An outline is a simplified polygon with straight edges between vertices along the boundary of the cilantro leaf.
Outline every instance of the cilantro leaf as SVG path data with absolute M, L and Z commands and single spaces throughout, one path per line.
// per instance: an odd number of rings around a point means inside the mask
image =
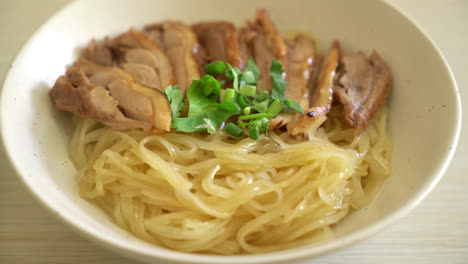
M 258 139 L 260 133 L 267 133 L 270 120 L 283 111 L 296 111 L 304 113 L 299 104 L 292 99 L 284 97 L 286 88 L 286 81 L 282 79 L 284 70 L 279 62 L 273 58 L 270 70 L 270 75 L 274 81 L 271 94 L 267 91 L 256 92 L 260 72 L 253 59 L 249 58 L 244 72 L 226 63 L 227 68 L 223 71 L 227 78 L 232 81 L 232 89 L 221 89 L 221 83 L 212 76 L 208 74 L 197 80 L 193 80 L 187 92 L 187 101 L 189 102 L 188 113 L 186 117 L 180 117 L 180 112 L 184 106 L 183 95 L 177 86 L 169 86 L 165 91 L 170 103 L 173 114 L 172 127 L 184 132 L 197 132 L 206 131 L 210 133 L 216 133 L 222 123 L 227 121 L 232 115 L 239 115 L 236 124 L 230 122 L 230 133 L 235 136 L 240 136 L 245 132 L 241 129 L 248 129 L 248 135 L 254 139 Z M 212 72 L 222 71 L 222 67 L 214 67 L 220 66 L 222 62 L 210 65 Z M 219 103 L 220 95 L 222 98 L 221 103 Z
M 173 120 L 173 125 L 178 131 L 187 132 L 196 132 L 207 131 L 207 127 L 206 125 L 209 121 L 216 129 L 223 122 L 231 116 L 238 113 L 237 107 L 232 103 L 224 103 L 222 104 L 218 104 L 210 109 L 206 112 L 200 115 L 192 116 L 181 118 L 177 118 Z
M 297 111 L 304 115 L 304 111 L 298 103 L 292 99 L 288 98 L 284 98 L 286 87 L 286 81 L 282 77 L 284 71 L 281 64 L 273 58 L 272 63 L 270 70 L 270 74 L 273 79 L 273 85 L 271 95 L 272 99 L 279 99 L 283 105 L 289 108 Z
M 220 104 L 218 103 L 219 91 L 215 89 L 210 95 L 206 93 L 207 89 L 211 90 L 211 88 L 208 89 L 207 86 L 214 86 L 212 80 L 205 75 L 202 79 L 193 81 L 187 92 L 187 98 L 189 102 L 189 106 L 188 117 L 180 118 L 175 118 L 173 121 L 173 127 L 179 131 L 188 132 L 194 132 L 207 131 L 208 127 L 212 133 L 213 131 L 213 126 L 216 129 L 223 122 L 231 116 L 239 112 L 239 108 L 233 103 L 227 102 Z M 204 78 L 210 81 L 203 81 Z M 216 84 L 215 87 L 219 87 Z
M 226 102 L 227 103 L 217 104 L 217 105 L 215 110 L 211 112 L 206 113 L 207 118 L 209 118 L 214 124 L 217 128 L 220 125 L 230 117 L 235 114 L 239 114 L 239 109 L 234 103 L 230 103 Z
M 225 63 L 222 61 L 215 61 L 210 63 L 209 63 L 204 66 L 205 72 L 210 75 L 215 75 L 220 74 L 224 72 L 226 67 Z
M 284 98 L 284 96 L 286 88 L 286 82 L 282 77 L 284 71 L 280 62 L 273 58 L 272 63 L 270 69 L 270 75 L 273 79 L 273 85 L 272 89 L 271 96 L 274 99 L 280 99 Z
M 300 104 L 292 99 L 288 98 L 284 98 L 282 101 L 282 102 L 286 107 L 299 112 L 302 114 L 304 114 L 303 108 L 299 105 Z
M 206 130 L 204 129 L 199 127 L 205 123 L 203 119 L 204 118 L 196 117 L 185 117 L 183 118 L 179 118 L 173 119 L 172 127 L 177 129 L 177 131 L 188 132 L 198 132 Z
M 206 128 L 207 132 L 211 134 L 212 134 L 216 133 L 217 129 L 216 128 L 211 120 L 207 118 L 203 118 L 203 119 L 205 123 L 205 124 L 195 128 Z
M 214 107 L 217 103 L 218 98 L 215 96 L 205 96 L 204 91 L 204 86 L 201 86 L 201 80 L 193 80 L 193 81 L 189 88 L 187 92 L 187 98 L 189 102 L 189 107 L 188 116 L 196 116 L 202 114 L 207 111 Z
M 171 109 L 172 114 L 172 118 L 174 119 L 180 116 L 180 111 L 183 109 L 184 105 L 184 96 L 177 85 L 173 86 L 169 85 L 164 91 L 169 101 Z
M 245 67 L 244 73 L 251 72 L 253 72 L 252 73 L 254 77 L 255 78 L 253 83 L 247 83 L 250 84 L 257 83 L 260 75 L 260 71 L 259 69 L 255 63 L 254 59 L 251 57 L 250 57 L 247 62 L 246 69 Z

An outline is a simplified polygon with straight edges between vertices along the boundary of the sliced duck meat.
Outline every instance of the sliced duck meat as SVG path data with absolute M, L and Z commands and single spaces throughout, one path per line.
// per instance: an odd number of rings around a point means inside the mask
M 242 53 L 238 40 L 238 32 L 232 23 L 222 21 L 217 22 L 213 22 L 199 23 L 192 26 L 192 29 L 196 35 L 199 43 L 203 50 L 206 57 L 206 63 L 221 60 L 229 63 L 233 66 L 243 70 L 246 63 L 246 60 Z
M 102 43 L 98 43 L 95 39 L 92 39 L 89 43 L 85 50 L 85 57 L 99 64 L 107 66 L 110 66 L 114 64 L 114 59 L 111 50 Z
M 56 82 L 50 93 L 53 102 L 58 109 L 75 113 L 85 118 L 93 119 L 101 122 L 117 130 L 124 130 L 137 128 L 141 128 L 147 131 L 152 130 L 169 131 L 172 123 L 170 106 L 166 96 L 161 92 L 152 88 L 139 84 L 132 75 L 117 67 L 102 66 L 85 59 L 79 59 L 73 66 L 68 69 L 65 76 L 61 76 Z
M 247 25 L 251 32 L 246 33 L 253 36 L 247 38 L 250 39 L 250 47 L 256 63 L 260 71 L 260 76 L 257 87 L 258 87 L 259 91 L 264 90 L 271 92 L 273 83 L 272 78 L 270 75 L 270 69 L 273 57 L 274 58 L 279 61 L 285 70 L 287 67 L 287 47 L 284 41 L 277 31 L 268 13 L 264 8 L 257 11 L 257 15 L 255 23 Z
M 369 122 L 375 113 L 379 111 L 389 97 L 392 85 L 392 78 L 391 73 L 387 65 L 376 51 L 373 51 L 368 59 L 362 52 L 347 56 L 345 56 L 341 59 L 340 74 L 337 83 L 334 87 L 334 93 L 344 107 L 344 115 L 345 119 L 351 126 L 355 127 L 355 134 L 360 135 L 367 127 Z
M 202 73 L 200 63 L 202 61 L 196 36 L 192 30 L 187 26 L 180 22 L 168 21 L 163 23 L 146 26 L 144 30 L 147 35 L 164 50 L 170 61 L 175 73 L 176 82 L 183 93 L 185 94 L 193 79 L 199 79 Z
M 288 59 L 286 73 L 286 77 L 287 85 L 285 93 L 285 98 L 290 98 L 298 102 L 304 111 L 309 108 L 309 83 L 311 83 L 314 75 L 317 62 L 315 45 L 314 41 L 307 37 L 301 34 L 296 37 L 294 42 L 288 44 Z
M 72 66 L 67 71 L 66 75 L 59 77 L 50 92 L 50 96 L 57 109 L 64 111 L 72 112 L 86 118 L 97 120 L 117 130 L 125 130 L 135 128 L 143 128 L 147 130 L 151 127 L 146 122 L 135 120 L 125 117 L 118 107 L 118 103 L 104 87 L 90 83 L 82 71 L 77 66 Z
M 163 87 L 165 86 L 161 86 L 161 82 L 160 75 L 155 72 L 154 68 L 144 64 L 132 63 L 124 63 L 122 64 L 121 65 L 122 69 L 132 74 L 138 82 L 144 85 L 155 88 L 156 87 Z
M 314 85 L 311 90 L 310 103 L 310 107 L 307 116 L 315 118 L 326 115 L 330 111 L 333 98 L 333 89 L 334 79 L 336 75 L 340 57 L 342 52 L 340 45 L 338 41 L 334 41 L 323 61 L 321 64 L 317 79 Z
M 253 57 L 252 52 L 250 46 L 250 44 L 255 35 L 255 33 L 247 27 L 244 27 L 236 29 L 237 35 L 237 42 L 239 46 L 240 56 L 243 63 L 242 68 L 240 67 L 238 68 L 242 71 L 246 69 L 245 68 L 247 62 L 250 57 Z
M 160 47 L 144 34 L 134 30 L 131 30 L 112 39 L 105 39 L 101 44 L 94 40 L 90 42 L 86 50 L 85 55 L 87 58 L 95 62 L 106 66 L 119 65 L 125 70 L 133 74 L 137 81 L 142 84 L 162 91 L 170 85 L 175 85 L 175 78 L 171 64 L 168 58 Z
M 310 85 L 310 106 L 308 110 L 305 110 L 305 114 L 298 119 L 288 124 L 287 128 L 291 135 L 295 135 L 303 133 L 314 123 L 329 112 L 331 108 L 333 97 L 333 89 L 334 81 L 339 63 L 339 59 L 341 55 L 341 49 L 338 41 L 334 41 L 331 47 L 321 63 L 317 79 L 309 83 Z
M 287 85 L 284 97 L 293 99 L 300 104 L 301 108 L 306 112 L 309 108 L 309 90 L 314 78 L 317 62 L 315 45 L 314 41 L 300 33 L 293 41 L 286 41 L 288 48 L 288 59 L 286 73 L 286 77 Z M 292 121 L 296 120 L 301 114 L 297 112 L 292 113 L 282 113 L 272 120 L 270 122 L 270 126 L 273 128 L 281 127 Z

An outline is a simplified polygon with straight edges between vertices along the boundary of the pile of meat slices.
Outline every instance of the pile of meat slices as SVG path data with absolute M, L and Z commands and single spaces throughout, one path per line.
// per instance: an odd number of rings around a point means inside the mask
M 316 120 L 330 111 L 334 99 L 343 105 L 345 121 L 355 128 L 356 134 L 363 132 L 374 114 L 384 105 L 391 91 L 392 83 L 390 69 L 375 50 L 368 57 L 361 52 L 349 55 L 343 55 L 338 41 L 333 42 L 327 54 L 323 58 L 317 55 L 314 41 L 304 35 L 299 35 L 292 41 L 286 40 L 279 35 L 267 11 L 262 9 L 257 11 L 256 19 L 239 28 L 225 21 L 199 23 L 191 26 L 175 21 L 168 21 L 144 27 L 142 32 L 131 30 L 112 39 L 107 38 L 99 42 L 92 40 L 87 47 L 83 58 L 78 59 L 56 82 L 50 93 L 53 102 L 58 109 L 75 113 L 83 117 L 99 121 L 117 130 L 141 128 L 147 131 L 171 131 L 171 112 L 168 100 L 163 92 L 166 87 L 177 84 L 185 94 L 193 79 L 198 79 L 204 74 L 203 67 L 206 63 L 220 60 L 228 62 L 233 66 L 243 70 L 249 57 L 253 57 L 261 72 L 257 89 L 272 91 L 272 79 L 269 74 L 272 58 L 278 60 L 285 70 L 285 78 L 287 85 L 285 96 L 298 102 L 306 114 L 292 113 L 281 114 L 270 122 L 270 128 L 284 127 L 293 135 L 302 133 Z

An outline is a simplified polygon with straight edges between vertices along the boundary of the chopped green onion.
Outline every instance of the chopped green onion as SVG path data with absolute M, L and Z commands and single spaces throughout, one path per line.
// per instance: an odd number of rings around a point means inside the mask
M 243 130 L 233 123 L 231 122 L 226 125 L 225 130 L 226 132 L 235 137 L 241 137 L 243 133 Z
M 243 84 L 244 85 L 240 85 L 239 93 L 243 95 L 250 96 L 255 96 L 256 94 L 256 86 L 254 86 Z
M 209 96 L 213 95 L 214 96 L 219 96 L 221 88 L 219 83 L 216 79 L 209 75 L 204 75 L 201 79 L 200 85 L 202 89 L 203 94 L 208 97 Z
M 256 79 L 254 73 L 251 71 L 247 71 L 243 73 L 242 74 L 242 81 L 246 84 L 256 84 Z
M 253 123 L 248 126 L 249 133 L 249 137 L 254 140 L 257 140 L 259 137 L 259 129 L 257 125 Z
M 258 126 L 260 134 L 261 133 L 266 132 L 268 128 L 270 123 L 269 119 L 264 117 L 264 118 L 257 119 L 252 122 L 254 123 Z
M 245 120 L 261 118 L 266 118 L 270 119 L 274 117 L 274 115 L 270 113 L 254 113 L 256 114 L 244 115 L 239 116 L 239 120 Z
M 245 122 L 242 120 L 238 119 L 237 124 L 242 128 L 246 128 L 246 126 L 251 122 Z
M 199 79 L 193 80 L 187 92 L 188 110 L 188 115 L 180 118 L 180 113 L 184 100 L 182 92 L 174 87 L 170 86 L 165 91 L 173 112 L 172 127 L 178 131 L 193 132 L 206 131 L 213 134 L 225 124 L 224 130 L 229 134 L 235 137 L 242 137 L 244 133 L 254 140 L 258 139 L 261 133 L 268 133 L 268 128 L 270 124 L 270 120 L 283 111 L 297 111 L 303 113 L 302 109 L 296 101 L 284 97 L 286 83 L 283 77 L 284 71 L 280 63 L 273 58 L 270 70 L 270 75 L 273 80 L 271 91 L 264 90 L 256 92 L 260 72 L 253 58 L 249 58 L 243 72 L 226 62 L 218 61 L 205 65 L 206 74 Z M 225 80 L 218 81 L 212 76 L 225 73 Z M 234 124 L 226 121 L 233 116 L 237 116 L 237 120 Z M 226 89 L 226 84 L 232 81 L 232 87 Z
M 261 91 L 257 94 L 255 96 L 255 101 L 263 101 L 269 98 L 270 96 L 269 92 L 267 90 L 263 90 Z
M 262 113 L 267 111 L 269 100 L 265 100 L 261 102 L 255 102 L 253 103 L 253 107 L 258 111 L 256 112 Z
M 235 93 L 234 89 L 231 89 L 229 88 L 225 90 L 224 98 L 224 102 L 233 102 L 235 97 Z
M 228 63 L 227 62 L 228 67 L 228 71 L 225 73 L 229 80 L 233 81 L 235 77 L 235 76 L 240 77 L 238 76 L 242 74 L 240 70 L 241 69 L 235 68 L 237 67 L 233 67 Z
M 222 103 L 224 102 L 225 95 L 226 91 L 226 89 L 221 89 L 220 92 L 219 102 Z
M 272 104 L 268 107 L 267 112 L 268 113 L 272 114 L 274 116 L 278 115 L 281 111 L 282 111 L 283 107 L 279 99 L 275 99 Z
M 238 97 L 237 95 L 237 102 L 241 108 L 245 108 L 245 107 L 249 106 L 249 101 L 247 97 L 243 95 L 239 95 Z
M 225 70 L 226 66 L 224 62 L 222 61 L 217 61 L 206 64 L 204 67 L 205 71 L 205 72 L 210 75 L 214 75 L 223 73 Z

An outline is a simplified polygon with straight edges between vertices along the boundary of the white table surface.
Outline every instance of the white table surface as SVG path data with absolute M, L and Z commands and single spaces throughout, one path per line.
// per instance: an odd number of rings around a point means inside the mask
M 375 236 L 347 249 L 304 263 L 468 263 L 468 150 L 466 130 L 462 130 L 460 142 L 451 165 L 440 183 L 425 201 L 409 215 L 390 226 Z M 136 263 L 133 261 L 95 245 L 81 237 L 54 217 L 36 201 L 17 178 L 6 158 L 2 147 L 0 147 L 0 263 L 62 263 L 66 264 L 75 263 Z M 468 103 L 468 94 L 465 89 L 468 85 L 468 0 L 388 0 L 391 4 L 397 7 L 409 16 L 427 32 L 439 47 L 448 61 L 456 77 L 462 97 L 462 103 Z M 67 4 L 70 0 L 0 0 L 0 84 L 2 84 L 12 61 L 30 35 L 55 12 Z M 464 106 L 463 127 L 468 126 L 468 105 Z

